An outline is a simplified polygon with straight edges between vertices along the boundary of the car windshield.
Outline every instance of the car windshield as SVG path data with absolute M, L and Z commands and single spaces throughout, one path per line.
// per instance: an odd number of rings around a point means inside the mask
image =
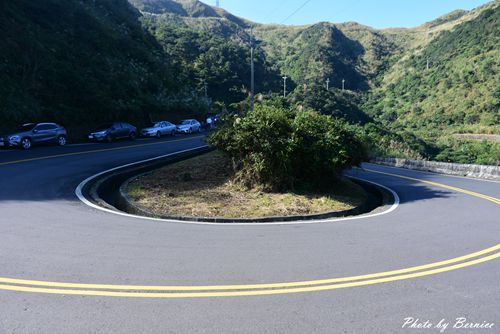
M 114 125 L 110 124 L 105 124 L 103 125 L 102 125 L 96 128 L 97 131 L 101 131 L 106 130 L 112 127 Z
M 181 125 L 187 125 L 191 124 L 191 121 L 189 120 L 185 120 L 181 122 Z
M 33 124 L 29 123 L 31 124 L 26 124 L 19 126 L 16 130 L 20 132 L 29 131 L 33 129 L 36 125 L 37 124 Z
M 160 122 L 153 123 L 153 126 L 151 126 L 156 128 L 157 127 L 161 127 L 162 125 L 162 123 L 161 122 Z

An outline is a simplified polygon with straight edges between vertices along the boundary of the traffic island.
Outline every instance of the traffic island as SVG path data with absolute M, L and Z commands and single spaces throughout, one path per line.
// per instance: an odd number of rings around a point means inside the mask
M 323 219 L 353 215 L 369 212 L 381 205 L 383 201 L 381 191 L 376 187 L 346 178 L 340 179 L 336 186 L 327 192 L 296 191 L 280 192 L 268 192 L 258 188 L 248 189 L 234 181 L 231 160 L 218 150 L 206 154 L 171 164 L 156 170 L 131 178 L 120 187 L 120 193 L 122 208 L 131 213 L 160 218 L 191 221 L 218 222 L 266 222 Z

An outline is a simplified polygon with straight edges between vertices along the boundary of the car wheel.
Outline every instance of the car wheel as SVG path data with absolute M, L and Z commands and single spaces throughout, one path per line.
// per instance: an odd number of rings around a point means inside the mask
M 171 135 L 171 136 L 175 136 L 176 134 L 176 130 L 172 130 Z
M 111 143 L 113 141 L 113 137 L 109 134 L 105 137 L 106 142 Z
M 136 135 L 135 132 L 131 132 L 129 136 L 130 141 L 131 140 L 135 140 L 136 139 Z
M 158 138 L 161 138 L 161 133 L 159 130 L 156 134 L 157 139 Z
M 64 136 L 59 136 L 57 140 L 58 145 L 61 146 L 65 146 L 67 143 L 67 138 Z
M 26 150 L 30 149 L 32 145 L 32 143 L 30 139 L 28 138 L 23 138 L 21 141 L 21 147 Z

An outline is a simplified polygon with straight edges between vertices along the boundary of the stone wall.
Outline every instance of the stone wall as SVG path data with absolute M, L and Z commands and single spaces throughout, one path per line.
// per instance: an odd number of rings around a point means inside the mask
M 493 166 L 469 164 L 461 164 L 440 162 L 419 160 L 414 160 L 394 158 L 376 158 L 371 160 L 371 162 L 378 164 L 404 168 L 416 170 L 427 171 L 445 174 L 471 177 L 487 179 L 500 181 L 500 166 Z

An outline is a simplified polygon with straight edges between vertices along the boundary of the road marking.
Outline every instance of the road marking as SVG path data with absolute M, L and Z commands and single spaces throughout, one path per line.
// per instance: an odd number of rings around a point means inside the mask
M 196 136 L 182 139 L 173 140 L 157 142 L 144 144 L 131 145 L 112 148 L 102 149 L 68 153 L 39 157 L 12 161 L 0 163 L 0 166 L 16 164 L 27 162 L 57 158 L 61 157 L 81 155 L 95 153 L 123 150 L 133 148 L 149 146 L 158 145 L 175 142 L 185 141 L 202 138 L 205 136 Z
M 109 290 L 156 291 L 200 291 L 207 290 L 211 291 L 218 290 L 242 290 L 265 289 L 275 289 L 329 284 L 363 280 L 405 274 L 458 263 L 470 260 L 500 250 L 500 244 L 487 249 L 448 260 L 402 269 L 376 273 L 356 276 L 317 280 L 280 283 L 260 284 L 230 285 L 190 286 L 163 286 L 133 285 L 97 284 L 90 284 L 27 280 L 0 277 L 0 283 L 50 287 L 86 289 Z
M 268 295 L 287 294 L 291 293 L 323 291 L 377 284 L 409 279 L 427 276 L 459 269 L 494 260 L 500 257 L 500 252 L 473 260 L 435 269 L 374 279 L 367 279 L 359 281 L 344 283 L 315 286 L 304 286 L 288 288 L 264 289 L 260 289 L 245 291 L 221 291 L 199 292 L 159 292 L 117 291 L 87 290 L 64 289 L 58 288 L 44 288 L 28 286 L 20 286 L 5 284 L 0 284 L 0 290 L 40 293 L 70 295 L 100 296 L 113 297 L 157 298 L 189 298 L 212 297 L 226 297 L 247 296 Z M 498 244 L 495 248 L 500 247 Z
M 96 142 L 92 143 L 84 143 L 70 144 L 66 145 L 67 147 L 71 147 L 88 146 L 97 145 L 100 143 L 95 143 Z
M 457 187 L 451 186 L 436 182 L 424 180 L 403 175 L 384 172 L 368 169 L 363 169 L 366 171 L 379 174 L 386 175 L 419 182 L 424 183 L 438 187 L 447 189 L 477 197 L 490 201 L 496 204 L 500 204 L 500 199 L 490 196 L 471 191 Z

